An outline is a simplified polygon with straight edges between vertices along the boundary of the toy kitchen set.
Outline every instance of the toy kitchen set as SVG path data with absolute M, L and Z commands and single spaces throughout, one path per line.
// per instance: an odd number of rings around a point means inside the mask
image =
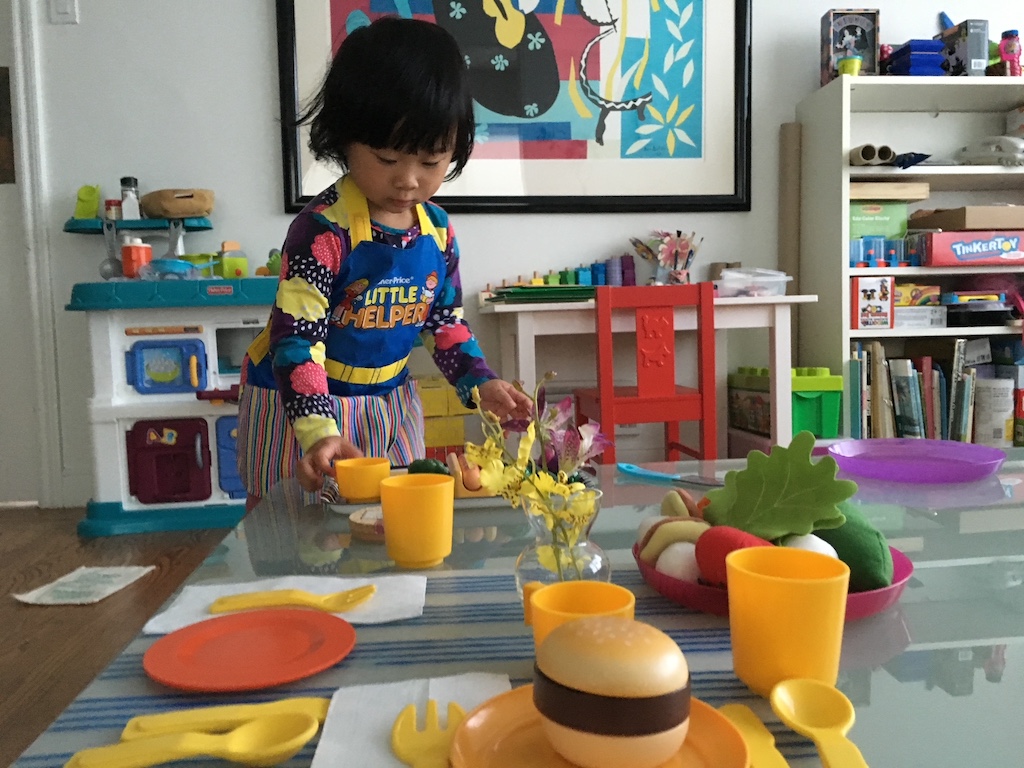
M 100 282 L 75 284 L 67 310 L 87 314 L 94 391 L 88 405 L 93 456 L 95 493 L 77 530 L 85 537 L 163 530 L 234 526 L 243 517 L 246 494 L 236 469 L 237 399 L 242 359 L 249 345 L 265 324 L 277 287 L 277 277 L 248 277 L 241 267 L 242 277 L 205 277 L 201 274 L 128 279 L 119 276 Z M 103 219 L 69 220 L 64 231 L 110 235 L 117 231 L 164 230 L 192 231 L 211 228 L 208 218 L 198 217 L 172 221 L 153 219 L 111 221 Z

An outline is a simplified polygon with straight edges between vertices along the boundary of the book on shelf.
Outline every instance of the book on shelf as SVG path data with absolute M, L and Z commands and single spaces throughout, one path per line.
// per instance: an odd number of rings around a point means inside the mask
M 921 387 L 914 364 L 910 359 L 894 358 L 889 361 L 889 371 L 891 384 L 896 436 L 906 438 L 925 438 L 925 416 L 921 394 Z
M 935 428 L 938 422 L 936 404 L 935 387 L 936 379 L 933 368 L 933 362 L 930 355 L 925 355 L 911 360 L 917 373 L 922 410 L 925 438 L 934 440 L 940 432 Z
M 862 436 L 862 400 L 861 377 L 861 360 L 857 353 L 857 350 L 853 350 L 849 363 L 849 378 L 850 390 L 848 400 L 848 419 L 850 438 L 859 440 Z
M 872 437 L 885 438 L 896 437 L 896 426 L 889 369 L 883 345 L 878 341 L 872 341 L 870 346 L 871 358 L 871 399 Z
M 1013 446 L 1014 422 L 1014 403 L 1015 381 L 1010 378 L 978 378 L 975 382 L 975 393 L 973 442 L 1000 448 L 1007 448 Z

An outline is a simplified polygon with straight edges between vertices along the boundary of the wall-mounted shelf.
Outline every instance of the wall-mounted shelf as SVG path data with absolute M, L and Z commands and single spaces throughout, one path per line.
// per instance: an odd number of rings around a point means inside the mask
M 161 231 L 169 229 L 173 220 L 162 218 L 152 218 L 150 219 L 122 220 L 115 220 L 115 231 Z M 65 232 L 77 234 L 103 234 L 103 225 L 106 220 L 101 218 L 81 219 L 70 218 L 66 221 L 63 228 Z M 211 221 L 206 217 L 187 217 L 182 220 L 186 232 L 211 230 L 213 226 Z

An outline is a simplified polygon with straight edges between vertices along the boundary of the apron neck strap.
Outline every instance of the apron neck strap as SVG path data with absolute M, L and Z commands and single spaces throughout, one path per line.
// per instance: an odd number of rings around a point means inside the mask
M 372 242 L 371 221 L 366 198 L 356 185 L 348 176 L 343 176 L 338 183 L 338 193 L 348 215 L 351 245 L 353 249 L 362 241 Z M 416 211 L 420 234 L 432 237 L 438 244 L 439 248 L 443 249 L 440 236 L 422 204 L 417 204 Z

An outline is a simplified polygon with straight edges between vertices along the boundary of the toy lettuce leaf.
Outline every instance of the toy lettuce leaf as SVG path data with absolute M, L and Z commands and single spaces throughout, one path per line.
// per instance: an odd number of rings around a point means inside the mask
M 838 466 L 832 457 L 826 456 L 812 464 L 811 455 L 815 437 L 807 431 L 796 434 L 789 447 L 773 446 L 769 455 L 753 450 L 747 457 L 747 469 L 728 472 L 724 479 L 724 487 L 707 492 L 708 503 L 704 510 L 704 518 L 713 525 L 729 525 L 770 541 L 791 534 L 807 534 L 817 529 L 837 528 L 846 521 L 838 505 L 856 493 L 857 486 L 853 481 L 836 479 Z

